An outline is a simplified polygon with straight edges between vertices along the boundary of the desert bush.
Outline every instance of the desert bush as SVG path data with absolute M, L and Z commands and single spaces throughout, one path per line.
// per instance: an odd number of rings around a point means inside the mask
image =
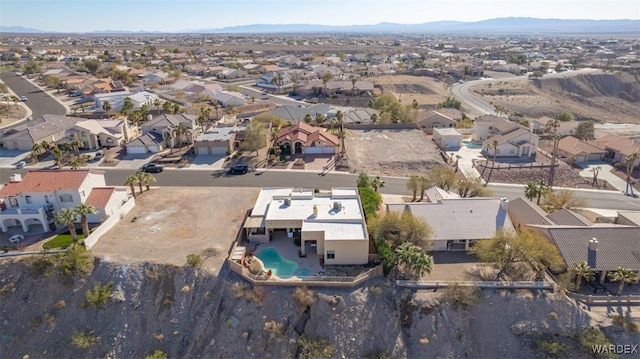
M 145 357 L 145 359 L 168 359 L 168 355 L 161 350 L 160 349 L 156 349 L 150 354 Z
M 472 306 L 478 304 L 479 300 L 480 289 L 476 287 L 467 287 L 461 286 L 457 283 L 454 284 L 443 289 L 442 300 L 452 305 L 464 307 Z
M 40 255 L 36 256 L 32 256 L 27 259 L 26 262 L 30 267 L 30 274 L 35 277 L 39 277 L 41 276 L 48 277 L 55 272 L 54 271 L 55 264 L 52 257 L 47 255 Z
M 75 248 L 71 249 L 64 253 L 56 255 L 57 269 L 59 273 L 68 278 L 75 276 L 84 276 L 91 273 L 94 265 L 92 256 L 83 246 L 76 246 Z
M 245 283 L 234 283 L 231 288 L 232 295 L 236 298 L 245 298 L 259 305 L 263 304 L 266 297 L 267 293 L 263 287 L 258 286 L 251 288 Z
M 252 259 L 249 264 L 249 272 L 255 275 L 261 274 L 264 270 L 263 266 L 258 260 L 254 260 Z
M 55 320 L 55 315 L 51 313 L 45 313 L 44 317 L 44 321 L 45 321 L 50 324 L 54 322 Z
M 567 353 L 567 346 L 564 344 L 552 339 L 537 339 L 536 342 L 536 347 L 544 352 L 549 355 L 560 356 L 565 356 Z
M 203 262 L 203 260 L 201 256 L 196 254 L 189 254 L 187 257 L 187 264 L 195 268 L 199 268 L 202 266 Z
M 380 286 L 376 285 L 373 285 L 369 287 L 369 292 L 374 295 L 378 295 L 382 294 L 383 290 Z
M 71 344 L 77 348 L 82 348 L 82 349 L 91 347 L 97 343 L 97 337 L 95 336 L 93 331 L 84 331 L 80 332 L 75 332 L 71 337 Z
M 628 319 L 621 315 L 613 315 L 612 318 L 613 323 L 617 324 L 621 326 L 628 331 L 637 332 L 640 330 L 638 323 Z
M 1 289 L 0 287 L 0 296 L 2 296 L 8 294 L 15 287 L 14 283 L 10 282 L 2 287 Z
M 241 298 L 246 296 L 245 294 L 246 290 L 247 292 L 248 286 L 246 283 L 242 282 L 236 282 L 231 285 L 231 289 L 232 295 L 236 298 Z
M 268 338 L 269 341 L 275 341 L 280 342 L 283 338 L 286 331 L 286 324 L 277 322 L 274 320 L 265 322 L 263 329 Z
M 36 328 L 41 325 L 43 321 L 42 317 L 38 316 L 36 316 L 28 323 L 28 327 L 31 328 Z
M 103 285 L 103 284 L 97 281 L 94 285 L 93 290 L 90 289 L 86 291 L 86 306 L 97 308 L 103 308 L 108 302 L 113 291 L 113 283 L 111 282 Z
M 54 305 L 56 309 L 60 310 L 65 308 L 66 306 L 66 301 L 63 299 L 59 299 L 61 300 L 56 301 L 55 305 Z
M 324 339 L 317 340 L 313 340 L 305 335 L 299 336 L 298 343 L 299 346 L 298 351 L 299 354 L 298 359 L 331 359 L 333 352 L 333 347 Z
M 579 345 L 584 352 L 589 354 L 593 354 L 594 347 L 608 347 L 613 344 L 609 340 L 600 329 L 593 327 L 589 327 L 576 331 L 575 338 Z M 616 356 L 612 353 L 601 353 L 600 355 L 607 358 L 612 358 Z
M 300 286 L 302 287 L 297 287 L 294 293 L 294 298 L 300 306 L 305 307 L 313 305 L 316 301 L 314 292 L 305 286 Z

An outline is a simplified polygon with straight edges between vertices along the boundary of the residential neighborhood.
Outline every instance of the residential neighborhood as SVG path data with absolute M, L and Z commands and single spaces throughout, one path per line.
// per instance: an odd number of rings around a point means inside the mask
M 299 353 L 314 346 L 336 349 L 340 357 L 492 357 L 544 357 L 593 355 L 573 352 L 587 329 L 613 345 L 637 339 L 640 299 L 640 135 L 637 81 L 640 41 L 633 37 L 465 35 L 303 33 L 243 34 L 21 34 L 0 32 L 0 130 L 0 265 L 11 268 L 0 284 L 0 296 L 13 300 L 20 280 L 38 283 L 63 277 L 72 298 L 51 294 L 47 311 L 23 326 L 33 334 L 47 328 L 59 337 L 54 315 L 64 317 L 62 301 L 82 300 L 78 306 L 97 318 L 126 304 L 127 317 L 154 312 L 153 327 L 135 322 L 125 336 L 148 335 L 137 350 L 103 349 L 114 337 L 95 326 L 74 327 L 74 339 L 59 339 L 87 356 L 167 358 L 207 356 L 331 358 L 337 355 Z M 499 353 L 496 348 L 471 350 L 468 318 L 518 311 L 514 307 L 544 312 L 546 318 L 509 316 L 503 333 L 514 346 Z M 365 311 L 367 324 L 388 321 L 403 342 L 400 349 L 382 331 L 370 340 L 355 339 Z M 26 339 L 8 313 L 0 347 Z M 51 355 L 65 357 L 69 352 L 54 348 Z M 83 260 L 92 268 L 84 271 L 78 268 Z M 438 326 L 445 326 L 450 334 L 438 334 Z M 331 338 L 331 329 L 346 334 Z M 102 279 L 79 282 L 96 274 Z

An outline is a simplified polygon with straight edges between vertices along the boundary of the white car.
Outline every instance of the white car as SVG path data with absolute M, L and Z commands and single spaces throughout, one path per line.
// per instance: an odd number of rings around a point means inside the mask
M 24 239 L 24 236 L 19 234 L 15 234 L 17 235 L 14 235 L 9 238 L 9 242 L 12 244 L 15 244 L 19 242 Z

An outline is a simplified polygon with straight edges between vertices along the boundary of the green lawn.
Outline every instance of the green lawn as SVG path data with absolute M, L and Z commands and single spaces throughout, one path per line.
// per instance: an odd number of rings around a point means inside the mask
M 65 248 L 71 246 L 73 242 L 70 233 L 66 232 L 67 233 L 60 234 L 55 237 L 44 244 L 43 245 L 43 249 Z M 77 234 L 79 243 L 84 237 L 81 232 Z

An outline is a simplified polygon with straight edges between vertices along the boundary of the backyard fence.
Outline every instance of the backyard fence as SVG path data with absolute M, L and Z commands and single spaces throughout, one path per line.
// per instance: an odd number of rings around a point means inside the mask
M 400 287 L 414 289 L 436 289 L 451 286 L 456 286 L 476 287 L 484 289 L 526 289 L 549 290 L 553 290 L 554 286 L 553 282 L 539 281 L 514 281 L 510 282 L 490 281 L 423 281 L 401 280 L 396 280 L 396 285 Z
M 135 198 L 131 197 L 129 200 L 98 227 L 84 240 L 85 247 L 89 249 L 98 242 L 101 236 L 105 234 L 109 230 L 117 223 L 121 220 L 121 218 L 129 212 L 135 205 Z
M 621 305 L 636 306 L 640 306 L 640 296 L 638 295 L 615 296 L 609 295 L 584 295 L 567 291 L 565 291 L 567 296 L 585 304 L 590 305 Z
M 553 166 L 550 164 L 545 164 L 530 162 L 532 163 L 517 163 L 513 164 L 509 163 L 508 164 L 496 163 L 495 164 L 491 161 L 485 160 L 475 161 L 475 165 L 478 169 L 481 167 L 485 169 L 504 170 L 504 169 L 508 170 L 515 169 L 535 169 L 533 168 L 540 169 L 550 168 Z M 559 165 L 555 163 L 554 167 L 558 167 Z M 488 163 L 491 162 L 491 165 Z

